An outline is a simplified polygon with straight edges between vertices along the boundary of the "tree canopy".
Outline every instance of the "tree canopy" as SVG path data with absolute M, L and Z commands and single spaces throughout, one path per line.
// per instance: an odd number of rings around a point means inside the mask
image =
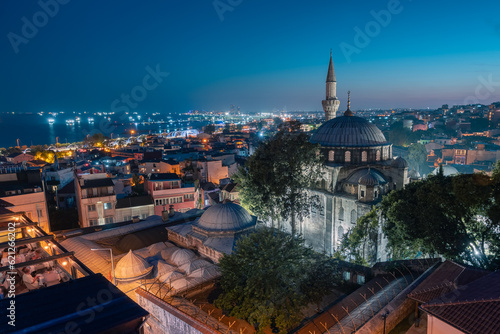
M 334 260 L 323 255 L 315 252 L 310 248 L 304 246 L 304 239 L 272 228 L 263 228 L 239 240 L 234 253 L 223 257 L 219 263 L 222 275 L 221 280 L 222 293 L 214 304 L 219 307 L 229 312 L 233 316 L 245 319 L 252 324 L 256 324 L 260 333 L 271 324 L 279 328 L 280 333 L 285 333 L 299 322 L 302 317 L 301 309 L 307 304 L 318 302 L 325 296 L 331 293 L 339 279 L 338 271 Z
M 442 255 L 448 259 L 489 269 L 500 268 L 500 163 L 491 177 L 485 174 L 463 174 L 451 176 L 443 176 L 442 171 L 436 175 L 431 175 L 423 181 L 409 184 L 403 189 L 392 192 L 385 196 L 380 207 L 384 219 L 383 230 L 388 239 L 388 247 L 394 258 L 414 257 L 420 253 L 435 255 Z
M 424 144 L 416 143 L 409 146 L 409 154 L 408 161 L 410 168 L 414 169 L 420 173 L 428 173 L 432 170 L 428 167 L 426 163 L 427 159 L 427 151 Z
M 302 219 L 310 214 L 311 205 L 317 205 L 317 198 L 303 190 L 312 186 L 318 182 L 321 174 L 322 162 L 318 146 L 309 142 L 307 135 L 301 132 L 294 132 L 290 129 L 286 130 L 282 129 L 273 138 L 262 143 L 234 177 L 237 183 L 241 185 L 240 198 L 243 206 L 253 213 L 263 218 L 269 218 L 273 221 L 286 220 L 291 222 L 292 233 L 295 234 L 296 228 L 296 219 Z

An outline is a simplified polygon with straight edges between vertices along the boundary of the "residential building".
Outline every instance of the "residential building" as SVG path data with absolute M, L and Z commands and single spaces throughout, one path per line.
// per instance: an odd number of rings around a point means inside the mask
M 116 208 L 115 222 L 121 222 L 130 221 L 134 218 L 145 219 L 150 216 L 154 215 L 154 204 L 152 198 L 149 196 L 136 196 L 134 197 L 129 197 L 117 199 L 115 210 Z
M 185 212 L 196 207 L 196 202 L 198 198 L 198 193 L 193 184 L 183 184 L 178 175 L 173 173 L 154 173 L 149 175 L 145 180 L 145 189 L 149 195 L 153 198 L 154 204 L 154 211 L 155 215 L 162 215 L 162 212 L 168 210 L 172 206 L 175 211 Z
M 76 201 L 78 209 L 79 221 L 81 227 L 86 227 L 114 223 L 116 211 L 115 207 L 116 203 L 116 197 L 113 188 L 114 184 L 111 178 L 107 177 L 107 174 L 102 173 L 100 174 L 94 174 L 82 175 L 75 179 Z
M 24 212 L 27 217 L 31 220 L 38 223 L 40 227 L 46 232 L 50 232 L 48 212 L 45 193 L 43 187 L 40 170 L 28 170 L 20 168 L 12 169 L 10 173 L 0 173 L 0 199 L 9 202 L 14 206 L 9 209 L 14 212 Z

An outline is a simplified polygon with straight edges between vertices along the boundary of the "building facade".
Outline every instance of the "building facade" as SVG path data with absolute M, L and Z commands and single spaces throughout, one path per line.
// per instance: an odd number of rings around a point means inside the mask
M 315 195 L 319 198 L 320 208 L 312 208 L 310 216 L 298 223 L 297 231 L 302 234 L 308 244 L 318 251 L 332 255 L 342 240 L 343 235 L 356 225 L 358 219 L 370 211 L 374 205 L 380 202 L 383 195 L 394 189 L 400 189 L 409 183 L 408 170 L 408 163 L 402 158 L 393 159 L 392 143 L 387 142 L 382 132 L 373 124 L 366 119 L 354 116 L 350 108 L 350 96 L 343 116 L 333 117 L 332 111 L 337 102 L 334 102 L 323 103 L 326 122 L 318 128 L 311 138 L 311 142 L 320 146 L 320 151 L 325 159 L 323 167 L 322 179 L 316 188 L 308 190 L 311 195 Z M 367 260 L 373 262 L 385 260 L 385 241 L 380 230 L 377 236 L 373 236 Z M 328 97 L 334 96 L 336 84 L 331 57 L 327 79 L 327 101 L 338 101 L 336 98 L 328 100 Z
M 182 184 L 182 182 L 178 175 L 173 173 L 153 173 L 148 176 L 145 181 L 145 188 L 147 191 L 148 195 L 152 197 L 154 205 L 154 214 L 161 216 L 163 211 L 168 211 L 172 204 L 174 211 L 185 212 L 196 207 L 196 202 L 198 199 L 198 193 L 193 185 Z
M 80 227 L 85 227 L 101 225 L 107 224 L 115 222 L 116 207 L 116 196 L 113 187 L 114 185 L 112 179 L 107 177 L 107 174 L 101 173 L 97 174 L 89 174 L 80 176 L 75 179 L 76 202 L 77 204 Z

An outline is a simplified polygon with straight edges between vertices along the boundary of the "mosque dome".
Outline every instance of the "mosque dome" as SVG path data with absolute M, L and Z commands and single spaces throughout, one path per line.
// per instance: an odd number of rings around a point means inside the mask
M 181 266 L 191 261 L 191 260 L 197 256 L 195 254 L 192 250 L 182 248 L 177 250 L 172 254 L 171 258 L 171 262 L 177 266 Z
M 447 165 L 443 165 L 443 175 L 445 176 L 449 176 L 459 174 L 459 172 L 455 167 Z M 439 172 L 439 167 L 432 172 L 433 175 L 437 175 Z
M 312 143 L 319 144 L 324 147 L 365 147 L 389 145 L 380 129 L 375 125 L 363 118 L 355 116 L 354 117 L 349 109 L 344 116 L 334 118 L 326 122 L 318 128 L 318 129 L 312 136 L 310 140 Z
M 152 271 L 153 267 L 149 265 L 147 261 L 140 256 L 135 254 L 131 249 L 129 253 L 119 260 L 115 268 L 115 275 L 116 279 L 123 281 L 129 281 L 136 280 L 142 278 L 146 276 Z
M 353 185 L 359 184 L 362 182 L 373 182 L 373 185 L 383 185 L 387 183 L 387 181 L 384 176 L 381 172 L 373 168 L 365 168 L 356 170 L 348 176 L 345 180 L 346 183 L 355 184 Z M 371 181 L 370 179 L 376 179 Z M 364 184 L 367 185 L 369 184 Z
M 408 168 L 409 165 L 408 164 L 406 160 L 401 157 L 398 157 L 392 161 L 391 166 L 398 168 Z
M 239 231 L 255 225 L 256 218 L 252 216 L 241 206 L 231 202 L 226 202 L 228 203 L 219 204 L 209 207 L 198 220 L 197 227 L 208 232 Z
M 369 169 L 366 174 L 365 174 L 358 179 L 358 184 L 368 186 L 372 186 L 379 185 L 379 181 L 376 175 L 373 174 L 375 173 L 372 173 L 370 169 Z

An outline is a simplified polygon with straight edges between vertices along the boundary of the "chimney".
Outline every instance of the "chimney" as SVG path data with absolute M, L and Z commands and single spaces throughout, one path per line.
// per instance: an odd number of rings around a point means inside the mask
M 165 207 L 163 207 L 162 216 L 162 221 L 164 222 L 168 222 L 169 220 L 169 211 L 167 211 Z
M 170 218 L 172 215 L 173 217 L 175 213 L 174 209 L 174 206 L 172 205 L 170 205 L 169 210 L 169 214 Z

